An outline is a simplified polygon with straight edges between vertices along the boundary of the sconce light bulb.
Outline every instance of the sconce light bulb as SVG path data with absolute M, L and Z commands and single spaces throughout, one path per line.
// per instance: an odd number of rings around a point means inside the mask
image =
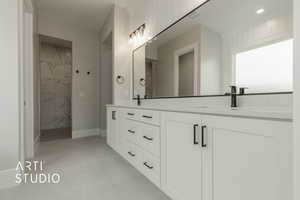
M 133 41 L 133 34 L 130 34 L 129 41 L 129 43 L 132 43 Z

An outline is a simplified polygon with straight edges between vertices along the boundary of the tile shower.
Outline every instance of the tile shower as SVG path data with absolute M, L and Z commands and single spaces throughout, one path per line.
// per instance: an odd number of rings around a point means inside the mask
M 40 42 L 40 99 L 41 121 L 41 139 L 43 142 L 43 137 L 45 138 L 54 137 L 54 139 L 57 139 L 66 137 L 71 136 L 71 127 L 72 123 L 71 114 L 72 81 L 72 49 L 68 47 L 64 47 L 54 44 L 44 42 Z

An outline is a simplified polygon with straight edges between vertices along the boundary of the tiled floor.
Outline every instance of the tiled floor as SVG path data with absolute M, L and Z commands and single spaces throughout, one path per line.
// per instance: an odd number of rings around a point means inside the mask
M 43 173 L 48 173 L 59 172 L 61 175 L 61 182 L 58 184 L 23 184 L 17 187 L 0 191 L 0 200 L 90 200 L 169 200 L 164 194 L 135 169 L 116 153 L 106 145 L 104 140 L 98 137 L 91 137 L 83 139 L 71 140 L 72 139 L 47 142 L 41 144 L 40 150 L 39 154 L 35 160 L 44 160 L 45 164 Z

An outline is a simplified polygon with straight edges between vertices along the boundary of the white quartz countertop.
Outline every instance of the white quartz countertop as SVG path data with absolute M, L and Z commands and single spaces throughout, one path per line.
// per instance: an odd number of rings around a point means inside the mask
M 185 113 L 202 114 L 215 115 L 233 117 L 255 118 L 262 119 L 276 120 L 293 121 L 293 114 L 291 109 L 279 107 L 241 107 L 233 109 L 229 107 L 215 106 L 211 105 L 207 106 L 201 106 L 197 105 L 193 106 L 179 106 L 153 105 L 138 106 L 132 105 L 106 105 L 109 107 L 115 107 L 131 109 L 156 110 L 155 111 L 179 112 Z

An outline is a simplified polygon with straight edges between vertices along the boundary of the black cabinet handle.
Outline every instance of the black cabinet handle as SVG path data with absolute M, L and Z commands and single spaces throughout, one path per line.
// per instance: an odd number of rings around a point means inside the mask
M 127 115 L 132 116 L 136 115 L 133 113 L 127 113 Z
M 149 169 L 153 169 L 154 167 L 153 166 L 149 166 L 147 162 L 142 163 L 145 165 L 143 166 L 145 166 Z
M 151 141 L 153 141 L 153 138 L 147 137 L 148 136 L 143 136 L 144 139 Z
M 145 118 L 150 119 L 154 118 L 151 116 L 143 115 L 142 117 Z
M 116 111 L 112 111 L 112 120 L 116 120 Z
M 195 124 L 193 128 L 195 129 L 193 129 L 194 135 L 194 139 L 193 137 L 194 141 L 194 145 L 198 145 L 199 143 L 197 140 L 197 129 L 199 125 L 197 124 Z
M 208 127 L 206 126 L 202 126 L 201 129 L 202 134 L 201 132 L 202 136 L 202 145 L 200 146 L 205 147 L 207 147 L 207 145 L 205 141 L 205 135 L 204 137 L 205 133 L 205 129 Z
M 129 155 L 133 157 L 137 156 L 133 153 L 131 152 L 130 152 L 128 152 Z
M 134 134 L 136 132 L 132 130 L 128 130 L 128 132 Z

